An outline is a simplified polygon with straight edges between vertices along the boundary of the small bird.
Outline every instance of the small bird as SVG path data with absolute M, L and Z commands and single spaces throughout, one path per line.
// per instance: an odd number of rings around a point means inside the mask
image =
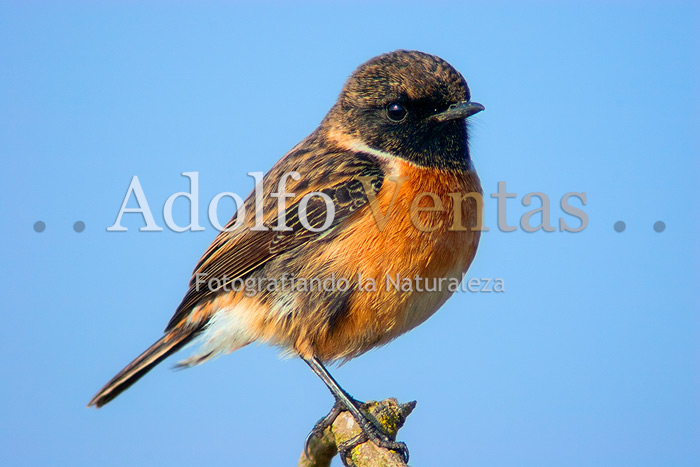
M 361 411 L 361 403 L 350 396 L 327 371 L 325 364 L 350 360 L 403 334 L 429 318 L 453 293 L 440 279 L 461 280 L 475 256 L 480 236 L 480 182 L 470 158 L 466 118 L 485 109 L 472 100 L 464 77 L 442 58 L 417 51 L 398 50 L 372 58 L 354 71 L 319 127 L 281 158 L 263 178 L 261 193 L 252 193 L 206 251 L 197 264 L 185 296 L 164 331 L 164 335 L 115 376 L 87 404 L 98 408 L 108 403 L 169 356 L 191 342 L 200 345 L 193 355 L 178 364 L 187 368 L 255 342 L 264 342 L 303 359 L 330 389 L 337 402 L 330 414 L 318 423 L 311 435 L 327 426 L 340 410 L 349 410 L 368 438 L 379 445 L 400 452 L 407 461 L 408 452 L 404 443 L 393 441 Z M 424 279 L 426 287 L 405 287 L 405 279 Z M 336 286 L 318 286 L 330 277 Z

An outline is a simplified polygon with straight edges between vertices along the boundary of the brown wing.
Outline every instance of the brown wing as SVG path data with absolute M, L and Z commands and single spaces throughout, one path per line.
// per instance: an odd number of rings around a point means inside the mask
M 250 230 L 255 224 L 255 197 L 253 192 L 246 200 L 246 219 L 241 227 L 231 232 L 222 231 L 204 254 L 194 270 L 189 289 L 166 328 L 166 332 L 173 328 L 187 316 L 195 305 L 211 298 L 218 293 L 204 286 L 197 287 L 197 274 L 207 274 L 201 278 L 216 278 L 229 283 L 238 278 L 243 278 L 282 252 L 289 252 L 330 233 L 367 202 L 367 195 L 360 179 L 368 176 L 372 181 L 372 188 L 377 194 L 383 182 L 384 174 L 377 160 L 370 156 L 346 151 L 332 152 L 323 152 L 308 141 L 294 149 L 276 164 L 264 178 L 263 224 L 269 228 L 277 226 L 277 198 L 269 196 L 278 190 L 278 181 L 283 174 L 295 170 L 301 175 L 301 180 L 288 179 L 287 191 L 296 195 L 285 204 L 285 224 L 292 231 Z M 329 227 L 322 232 L 314 232 L 303 227 L 299 214 L 299 204 L 302 197 L 310 192 L 322 192 L 332 200 L 335 208 L 335 215 Z M 308 225 L 317 230 L 326 220 L 327 209 L 324 201 L 317 195 L 309 200 L 306 210 Z M 235 216 L 225 228 L 230 228 L 236 220 Z

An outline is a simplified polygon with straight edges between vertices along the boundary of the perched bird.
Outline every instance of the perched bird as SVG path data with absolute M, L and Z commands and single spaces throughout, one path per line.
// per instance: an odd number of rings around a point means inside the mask
M 454 291 L 435 285 L 440 278 L 461 280 L 473 259 L 478 247 L 481 187 L 469 154 L 466 118 L 484 109 L 483 105 L 470 101 L 470 91 L 462 75 L 443 59 L 422 52 L 400 50 L 378 56 L 361 65 L 348 79 L 339 97 L 318 128 L 280 159 L 263 178 L 261 192 L 251 195 L 202 256 L 195 269 L 188 291 L 165 329 L 164 335 L 107 383 L 88 404 L 101 408 L 159 363 L 191 341 L 201 344 L 196 352 L 179 365 L 192 366 L 257 341 L 271 344 L 302 358 L 333 392 L 337 407 L 350 411 L 371 441 L 408 455 L 404 444 L 391 440 L 362 413 L 360 406 L 330 375 L 323 364 L 352 359 L 405 333 L 429 318 Z M 394 285 L 405 278 L 426 280 L 427 287 L 400 287 Z M 333 419 L 334 411 L 316 426 L 320 429 Z M 335 286 L 321 287 L 320 282 L 333 277 Z M 239 285 L 257 284 L 254 291 Z

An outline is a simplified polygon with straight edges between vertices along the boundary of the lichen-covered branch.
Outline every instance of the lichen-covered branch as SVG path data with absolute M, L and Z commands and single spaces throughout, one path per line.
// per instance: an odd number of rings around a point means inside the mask
M 331 426 L 326 429 L 321 436 L 314 437 L 309 441 L 308 450 L 302 452 L 298 463 L 298 467 L 329 467 L 332 459 L 340 450 L 344 455 L 343 464 L 349 467 L 407 467 L 400 454 L 380 447 L 363 437 L 360 428 L 350 413 L 346 411 L 340 413 Z M 393 397 L 379 402 L 370 401 L 363 406 L 363 411 L 372 415 L 383 428 L 388 435 L 394 437 L 416 405 L 415 401 L 403 404 L 399 404 Z

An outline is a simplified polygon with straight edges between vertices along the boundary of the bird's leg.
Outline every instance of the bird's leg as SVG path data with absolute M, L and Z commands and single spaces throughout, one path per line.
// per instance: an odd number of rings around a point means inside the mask
M 324 382 L 335 398 L 336 402 L 328 415 L 318 421 L 307 438 L 305 447 L 308 447 L 309 440 L 315 436 L 322 435 L 326 428 L 331 425 L 339 414 L 346 410 L 350 412 L 360 427 L 363 435 L 377 445 L 386 449 L 395 451 L 402 455 L 407 464 L 409 453 L 405 443 L 396 441 L 388 436 L 385 432 L 361 411 L 362 402 L 355 400 L 341 387 L 324 366 L 318 358 L 314 357 L 307 359 L 302 357 L 312 370 Z M 347 445 L 338 446 L 339 451 L 344 452 L 365 440 L 360 436 Z

